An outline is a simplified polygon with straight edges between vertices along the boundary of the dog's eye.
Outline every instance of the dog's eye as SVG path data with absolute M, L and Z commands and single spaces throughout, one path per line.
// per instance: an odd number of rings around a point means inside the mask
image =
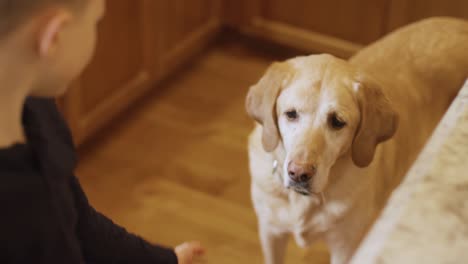
M 285 114 L 288 120 L 291 121 L 297 120 L 298 116 L 298 114 L 296 110 L 290 110 L 286 112 L 285 113 Z
M 330 115 L 329 120 L 330 126 L 334 129 L 339 130 L 345 127 L 346 126 L 346 122 L 345 122 L 336 115 L 338 114 L 334 113 Z

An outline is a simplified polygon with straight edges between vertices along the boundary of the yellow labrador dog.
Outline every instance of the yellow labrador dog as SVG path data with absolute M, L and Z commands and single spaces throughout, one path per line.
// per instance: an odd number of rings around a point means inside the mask
M 280 264 L 284 262 L 285 248 L 290 234 L 301 247 L 306 247 L 317 239 L 324 239 L 330 248 L 332 264 L 347 263 L 393 189 L 397 186 L 430 135 L 468 75 L 468 22 L 449 18 L 432 18 L 402 28 L 369 46 L 347 61 L 328 55 L 316 55 L 294 58 L 284 62 L 273 64 L 257 84 L 251 87 L 246 100 L 246 107 L 249 115 L 258 122 L 249 139 L 249 154 L 252 179 L 252 198 L 259 222 L 259 230 L 265 262 L 269 264 Z

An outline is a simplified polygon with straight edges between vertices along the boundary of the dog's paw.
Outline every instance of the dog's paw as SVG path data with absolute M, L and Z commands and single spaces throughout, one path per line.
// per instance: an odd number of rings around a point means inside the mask
M 306 248 L 310 246 L 311 245 L 311 241 L 308 236 L 307 233 L 308 232 L 303 231 L 302 232 L 298 232 L 294 234 L 294 237 L 296 242 L 298 246 L 302 248 Z

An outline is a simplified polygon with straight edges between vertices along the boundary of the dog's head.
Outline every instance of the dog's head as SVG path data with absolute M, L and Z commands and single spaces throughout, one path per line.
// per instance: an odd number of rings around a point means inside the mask
M 338 159 L 349 156 L 358 167 L 367 167 L 372 161 L 377 145 L 393 136 L 397 128 L 398 116 L 385 96 L 379 84 L 370 76 L 347 62 L 329 55 L 311 55 L 313 56 L 295 58 L 288 61 L 271 65 L 259 82 L 250 88 L 246 102 L 247 113 L 263 126 L 262 142 L 265 150 L 271 153 L 281 142 L 286 152 L 286 157 L 283 170 L 284 185 L 302 194 L 319 193 L 323 192 L 327 184 L 330 170 Z

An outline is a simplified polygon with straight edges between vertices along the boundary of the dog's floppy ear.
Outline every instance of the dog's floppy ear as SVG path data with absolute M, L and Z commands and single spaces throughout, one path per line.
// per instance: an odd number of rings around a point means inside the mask
M 398 124 L 398 115 L 383 92 L 380 85 L 374 80 L 368 76 L 360 75 L 355 83 L 353 88 L 357 94 L 358 101 L 361 114 L 361 120 L 355 136 L 352 148 L 352 158 L 355 164 L 360 167 L 366 167 L 372 162 L 377 145 L 389 139 L 395 134 Z
M 273 151 L 277 146 L 279 142 L 279 133 L 277 125 L 276 108 L 276 101 L 280 92 L 292 75 L 293 71 L 292 66 L 285 62 L 281 63 L 276 62 L 271 65 L 258 83 L 251 87 L 246 98 L 246 109 L 248 114 L 259 123 L 263 125 L 263 130 L 262 141 L 264 149 L 268 152 Z

